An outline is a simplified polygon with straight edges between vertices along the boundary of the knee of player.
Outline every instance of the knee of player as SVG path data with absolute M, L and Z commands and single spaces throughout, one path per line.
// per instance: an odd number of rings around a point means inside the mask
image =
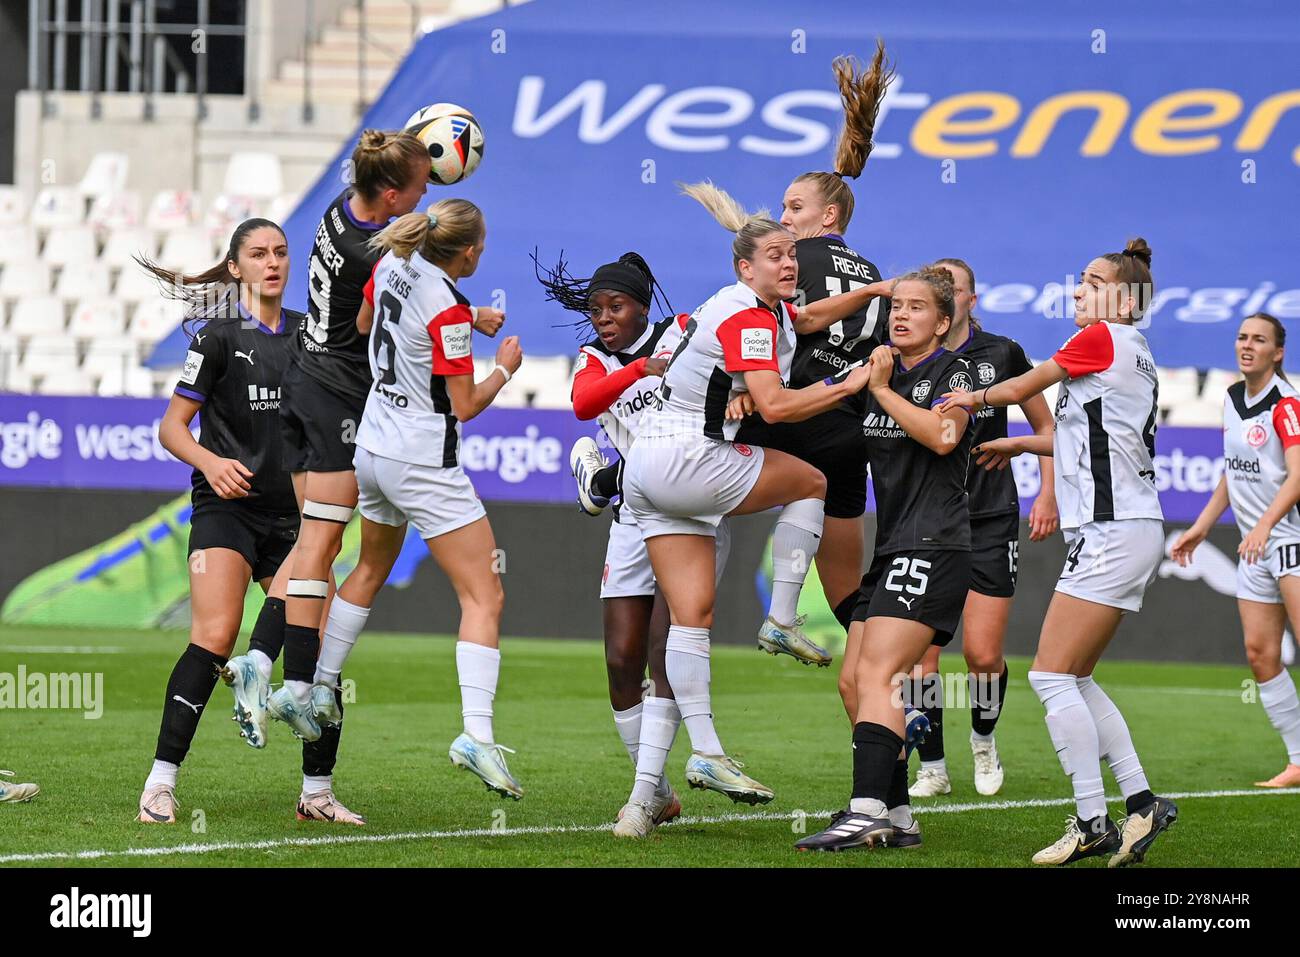
M 965 656 L 968 672 L 977 675 L 995 675 L 1001 673 L 1003 666 L 1002 656 L 994 653 L 990 650 L 971 648 L 966 650 Z
M 605 662 L 611 685 L 622 687 L 633 687 L 639 692 L 644 675 L 645 664 L 642 658 L 631 653 L 630 649 L 616 643 L 606 645 L 605 654 Z
M 222 615 L 193 620 L 191 627 L 191 643 L 220 656 L 229 658 L 238 636 L 240 617 Z
M 505 599 L 504 590 L 499 577 L 494 575 L 489 582 L 473 590 L 461 598 L 462 608 L 472 608 L 480 612 L 499 619 L 504 609 Z
M 824 502 L 827 491 L 827 481 L 825 475 L 820 470 L 810 467 L 808 471 L 806 482 L 808 494 L 804 497 L 822 499 Z
M 854 671 L 848 670 L 842 670 L 839 676 L 838 683 L 838 690 L 841 697 L 846 703 L 851 703 L 856 704 L 857 696 L 857 688 Z
M 1274 648 L 1268 643 L 1262 642 L 1246 641 L 1245 648 L 1248 664 L 1257 678 L 1263 672 L 1271 672 L 1270 677 L 1276 674 L 1281 662 L 1280 647 Z

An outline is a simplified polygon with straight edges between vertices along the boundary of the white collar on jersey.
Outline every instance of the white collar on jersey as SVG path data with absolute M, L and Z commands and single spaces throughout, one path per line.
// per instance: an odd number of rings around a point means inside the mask
M 623 349 L 617 354 L 633 354 L 640 350 L 648 343 L 656 328 L 656 323 L 651 321 L 647 320 L 647 325 L 642 335 L 634 342 Z
M 1243 398 L 1247 407 L 1251 407 L 1270 392 L 1270 390 L 1279 384 L 1279 378 L 1276 371 L 1259 392 L 1252 395 L 1248 391 L 1244 386 L 1244 379 L 1243 382 Z

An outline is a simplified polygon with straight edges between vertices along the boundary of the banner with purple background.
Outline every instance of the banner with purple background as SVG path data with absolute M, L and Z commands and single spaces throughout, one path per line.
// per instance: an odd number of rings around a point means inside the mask
M 189 485 L 190 468 L 174 459 L 158 442 L 157 429 L 167 401 L 158 399 L 0 395 L 0 486 L 20 486 L 182 491 Z M 566 410 L 490 409 L 463 427 L 462 463 L 483 500 L 557 504 L 573 503 L 573 484 L 568 465 L 568 450 L 578 437 L 595 433 L 594 423 L 579 421 Z M 1157 432 L 1156 480 L 1167 521 L 1193 522 L 1217 483 L 1222 471 L 1222 437 L 1219 429 L 1165 427 Z M 1025 514 L 1039 488 L 1038 462 L 1024 455 L 1012 463 Z

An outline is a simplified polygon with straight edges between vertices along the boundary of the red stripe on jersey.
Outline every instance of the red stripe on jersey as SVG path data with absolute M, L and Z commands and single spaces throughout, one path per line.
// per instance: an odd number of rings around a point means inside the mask
M 1274 407 L 1272 414 L 1272 423 L 1284 449 L 1300 444 L 1300 401 L 1293 397 L 1288 397 L 1280 400 Z
M 472 375 L 474 371 L 471 343 L 473 316 L 469 306 L 457 303 L 435 316 L 428 324 L 427 328 L 432 341 L 432 370 L 435 375 Z
M 674 317 L 677 324 L 681 330 L 685 330 L 690 318 L 690 314 L 678 314 Z
M 580 356 L 580 362 L 585 355 L 585 362 L 574 377 L 572 392 L 573 407 L 576 417 L 581 420 L 590 420 L 607 411 L 629 386 L 645 375 L 646 358 L 642 357 L 613 373 L 609 373 L 602 362 L 584 351 Z
M 736 313 L 720 324 L 717 330 L 717 336 L 722 348 L 726 372 L 736 372 L 768 370 L 779 372 L 776 349 L 778 331 L 775 316 L 766 309 L 754 307 Z
M 382 260 L 381 256 L 381 260 L 376 262 L 369 278 L 363 288 L 363 299 L 374 308 L 374 285 L 375 275 L 379 265 Z
M 1110 368 L 1114 360 L 1114 343 L 1107 322 L 1100 321 L 1083 329 L 1070 338 L 1053 357 L 1054 361 L 1064 369 L 1072 379 L 1088 374 L 1102 372 Z

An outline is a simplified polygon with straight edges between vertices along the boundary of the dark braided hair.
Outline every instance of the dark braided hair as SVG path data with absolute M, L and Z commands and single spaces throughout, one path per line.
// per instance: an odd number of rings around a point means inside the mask
M 629 295 L 648 307 L 656 302 L 665 316 L 673 315 L 673 311 L 662 288 L 644 258 L 636 252 L 625 252 L 616 263 L 601 265 L 591 277 L 576 278 L 570 272 L 562 250 L 554 268 L 542 266 L 536 248 L 531 255 L 535 269 L 535 275 L 544 288 L 546 300 L 555 302 L 568 311 L 579 313 L 584 318 L 568 323 L 556 323 L 557 327 L 568 325 L 579 331 L 579 339 L 590 324 L 590 297 L 595 291 L 611 288 Z

